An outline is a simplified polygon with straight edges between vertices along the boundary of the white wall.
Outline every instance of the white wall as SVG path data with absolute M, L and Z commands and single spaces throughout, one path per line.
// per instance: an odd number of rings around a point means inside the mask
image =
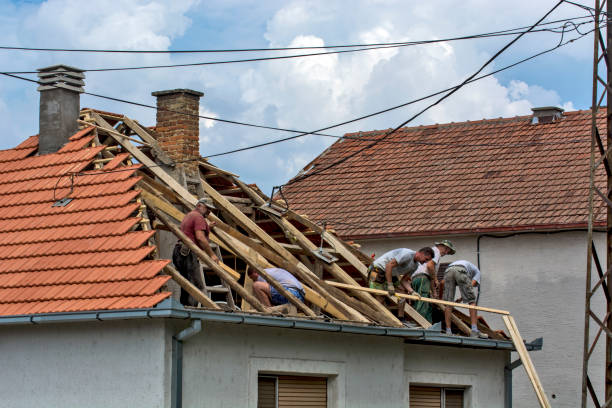
M 405 344 L 402 339 L 368 335 L 358 335 L 223 324 L 205 323 L 203 331 L 184 344 L 184 407 L 256 407 L 257 372 L 274 373 L 293 373 L 307 375 L 329 375 L 330 407 L 347 408 L 380 406 L 385 407 L 407 407 L 409 380 L 423 383 L 456 384 L 474 385 L 474 404 L 466 407 L 503 407 L 503 369 L 507 353 L 501 351 L 477 350 Z
M 503 407 L 504 395 L 504 367 L 506 363 L 507 353 L 502 351 L 488 351 L 485 359 L 482 352 L 484 351 L 464 348 L 437 347 L 433 356 L 431 347 L 421 345 L 407 344 L 405 348 L 405 372 L 406 384 L 427 385 L 441 385 L 449 387 L 465 388 L 464 399 L 465 407 L 474 408 L 486 408 Z
M 164 334 L 164 320 L 140 321 L 141 320 L 63 324 L 49 324 L 21 326 L 0 326 L 0 406 L 13 408 L 50 407 L 76 408 L 143 407 L 170 407 L 170 346 Z
M 566 232 L 551 234 L 525 234 L 502 239 L 485 237 L 480 239 L 480 250 L 482 281 L 482 294 L 479 305 L 509 310 L 515 318 L 522 336 L 528 341 L 544 336 L 544 347 L 542 351 L 532 353 L 532 358 L 553 407 L 573 408 L 580 405 L 583 343 L 586 257 L 586 232 Z M 399 247 L 418 249 L 424 246 L 432 245 L 435 239 L 380 240 L 361 242 L 363 251 L 368 254 L 376 252 L 377 257 L 387 250 Z M 514 372 L 514 408 L 529 408 L 537 406 L 537 400 L 523 368 L 516 368 Z M 457 254 L 442 258 L 443 262 L 465 259 L 477 265 L 477 236 L 472 236 L 450 237 L 456 247 Z M 601 390 L 603 386 L 603 369 L 604 353 L 603 348 L 597 348 L 591 360 L 590 372 L 595 388 Z M 605 235 L 598 232 L 595 236 L 600 259 L 605 262 Z M 484 315 L 489 324 L 497 328 L 503 328 L 502 320 L 492 315 Z M 602 295 L 594 299 L 594 309 L 603 311 L 604 304 Z M 592 338 L 597 331 L 591 323 Z M 594 277 L 593 283 L 599 279 Z M 596 276 L 595 268 L 592 275 Z

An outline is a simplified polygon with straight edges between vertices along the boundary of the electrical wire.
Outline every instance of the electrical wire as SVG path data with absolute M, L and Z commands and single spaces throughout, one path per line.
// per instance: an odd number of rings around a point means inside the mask
M 359 156 L 359 155 L 387 138 L 431 108 L 437 105 L 455 93 L 478 75 L 483 70 L 504 52 L 549 15 L 565 1 L 561 0 L 554 6 L 529 29 L 525 32 L 521 33 L 498 51 L 490 58 L 475 72 L 458 85 L 437 100 L 420 111 L 399 125 L 379 139 L 358 150 L 358 151 L 335 162 L 319 170 L 304 174 L 293 179 L 287 182 L 285 186 L 304 180 L 315 175 L 319 174 L 345 162 L 352 158 Z
M 173 64 L 166 64 L 143 66 L 120 67 L 106 68 L 90 68 L 80 70 L 83 72 L 107 72 L 175 68 L 216 65 L 232 64 L 236 63 L 255 62 L 279 60 L 317 56 L 350 53 L 380 49 L 395 48 L 434 43 L 455 41 L 469 39 L 485 38 L 510 35 L 540 32 L 556 32 L 557 29 L 564 29 L 566 22 L 563 26 L 553 29 L 548 28 L 546 29 L 526 31 L 521 32 L 516 30 L 505 32 L 500 32 L 493 34 L 489 33 L 469 36 L 452 38 L 441 40 L 433 40 L 399 43 L 389 43 L 395 45 L 390 45 L 376 46 L 346 50 L 324 52 L 316 53 L 253 58 L 235 60 L 215 61 Z M 7 71 L 7 73 L 16 74 L 35 74 L 40 71 Z M 580 25 L 589 24 L 593 21 L 588 21 L 579 23 L 578 25 L 574 24 L 576 30 Z M 586 16 L 581 18 L 592 18 Z
M 295 139 L 314 134 L 366 119 L 375 116 L 417 103 L 442 94 L 453 89 L 455 87 L 450 87 L 431 94 L 388 108 L 366 115 L 330 126 L 319 129 L 312 132 L 307 132 L 297 135 L 262 143 L 244 147 L 223 152 L 207 155 L 207 158 L 217 157 L 249 150 L 271 145 Z M 579 37 L 568 40 L 553 47 L 491 72 L 474 78 L 466 83 L 472 83 L 485 78 L 514 67 L 548 53 L 552 52 L 561 47 L 571 43 L 589 34 L 594 30 L 583 34 Z M 330 136 L 340 139 L 359 139 L 359 137 L 347 136 Z M 435 142 L 419 142 L 423 144 L 433 143 Z M 361 139 L 364 140 L 373 140 L 371 139 Z
M 379 139 L 371 139 L 358 136 L 340 136 L 321 133 L 321 132 L 365 119 L 413 104 L 444 93 L 453 89 L 453 87 L 445 89 L 414 100 L 344 122 L 310 132 L 304 132 L 296 130 L 279 128 L 248 123 L 183 112 L 167 109 L 162 110 L 187 116 L 191 116 L 225 123 L 287 132 L 300 133 L 297 135 L 272 141 L 214 154 L 206 156 L 209 158 L 226 155 L 262 147 L 287 141 L 310 135 L 314 135 L 337 138 L 338 139 L 355 139 L 365 141 L 375 141 Z M 576 41 L 591 32 L 587 32 L 576 38 L 570 39 L 551 48 L 484 75 L 472 79 L 467 83 L 471 83 L 496 74 L 555 50 L 560 47 Z M 501 144 L 489 143 L 456 145 L 459 147 L 525 147 L 549 144 L 547 142 L 527 142 L 524 144 Z M 156 106 L 88 92 L 84 92 L 84 94 L 99 98 L 146 108 L 153 109 L 157 109 Z M 424 142 L 386 141 L 383 143 L 401 143 L 399 144 L 411 143 L 417 145 L 449 145 L 448 143 L 440 142 Z M 22 80 L 38 84 L 38 81 L 23 77 L 18 76 L 7 72 L 0 72 L 0 74 L 13 78 Z M 581 140 L 576 140 L 576 142 L 581 142 Z
M 490 32 L 436 40 L 426 40 L 406 42 L 370 43 L 318 46 L 286 47 L 262 48 L 222 49 L 204 49 L 182 50 L 144 50 L 98 49 L 45 48 L 39 47 L 0 46 L 0 50 L 13 51 L 11 50 L 38 52 L 61 52 L 84 53 L 111 53 L 134 54 L 178 54 L 201 53 L 232 53 L 255 52 L 284 51 L 319 49 L 329 49 L 346 48 L 369 47 L 401 45 L 416 45 L 467 39 L 487 37 L 527 29 L 529 26 L 515 28 Z M 540 26 L 544 26 L 585 18 L 591 18 L 591 16 L 580 16 L 556 20 L 540 24 Z

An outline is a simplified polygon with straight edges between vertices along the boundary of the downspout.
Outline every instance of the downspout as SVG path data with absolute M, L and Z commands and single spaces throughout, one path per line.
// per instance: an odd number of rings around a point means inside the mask
M 182 387 L 183 355 L 183 341 L 187 340 L 198 333 L 202 331 L 202 321 L 199 319 L 193 319 L 190 326 L 178 333 L 172 337 L 172 366 L 171 389 L 171 408 L 182 408 Z
M 516 368 L 523 364 L 520 358 L 513 362 L 511 362 L 511 354 L 509 351 L 507 354 L 507 363 L 504 369 L 504 383 L 505 393 L 504 408 L 512 408 L 512 371 Z

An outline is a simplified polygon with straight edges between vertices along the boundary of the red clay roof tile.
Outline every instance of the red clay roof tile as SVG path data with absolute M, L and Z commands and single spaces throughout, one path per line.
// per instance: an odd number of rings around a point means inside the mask
M 391 236 L 442 234 L 546 227 L 557 228 L 573 228 L 586 223 L 591 111 L 566 112 L 562 119 L 552 123 L 532 125 L 529 116 L 405 128 L 383 140 L 386 130 L 348 134 L 349 139 L 339 140 L 302 170 L 301 175 L 316 174 L 301 180 L 297 177 L 282 190 L 291 208 L 307 215 L 315 222 L 327 221 L 341 235 L 352 239 Z M 381 141 L 361 154 L 356 153 L 375 140 Z M 606 112 L 602 109 L 597 116 L 603 127 Z M 603 185 L 603 169 L 599 168 L 598 183 Z M 322 170 L 342 159 L 346 160 L 328 170 Z
M 169 277 L 158 274 L 169 261 L 147 259 L 155 248 L 146 244 L 155 231 L 130 231 L 140 220 L 136 215 L 141 204 L 135 200 L 140 193 L 134 187 L 140 178 L 133 175 L 140 165 L 122 167 L 122 171 L 93 170 L 92 162 L 105 146 L 89 147 L 93 140 L 92 128 L 87 128 L 72 136 L 70 142 L 56 153 L 36 156 L 38 137 L 33 135 L 16 148 L 0 152 L 0 315 L 19 315 L 90 310 L 151 307 L 169 296 L 169 292 L 159 292 Z M 66 196 L 72 199 L 66 206 L 52 206 L 56 201 Z M 128 158 L 123 156 L 110 167 L 115 168 Z

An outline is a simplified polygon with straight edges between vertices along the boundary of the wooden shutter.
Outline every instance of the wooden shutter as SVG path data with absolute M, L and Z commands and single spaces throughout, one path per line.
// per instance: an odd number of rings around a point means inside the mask
M 285 376 L 278 376 L 278 408 L 296 407 L 327 408 L 327 377 L 321 377 Z
M 410 390 L 409 405 L 410 408 L 441 408 L 441 388 L 437 387 L 410 386 Z
M 274 377 L 258 376 L 258 399 L 257 408 L 277 408 L 276 403 L 276 389 L 277 379 Z
M 463 390 L 459 390 L 445 389 L 445 408 L 463 408 L 463 396 L 464 392 Z

